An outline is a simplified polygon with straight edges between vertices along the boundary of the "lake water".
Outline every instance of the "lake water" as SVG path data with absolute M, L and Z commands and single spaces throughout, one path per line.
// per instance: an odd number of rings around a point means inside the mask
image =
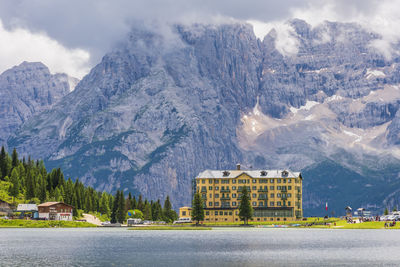
M 0 229 L 0 266 L 400 266 L 400 230 L 339 230 L 317 229 L 219 229 L 208 231 L 130 231 L 125 228 L 114 229 L 104 228 L 100 229 Z

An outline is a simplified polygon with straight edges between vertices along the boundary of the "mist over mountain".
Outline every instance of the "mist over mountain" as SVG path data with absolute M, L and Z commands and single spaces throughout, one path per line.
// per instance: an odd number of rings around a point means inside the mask
M 400 187 L 399 119 L 400 87 L 400 57 L 395 52 L 389 59 L 375 46 L 382 36 L 365 30 L 356 24 L 327 22 L 313 28 L 303 20 L 291 20 L 289 36 L 295 46 L 295 53 L 283 53 L 279 46 L 279 32 L 273 29 L 262 41 L 255 36 L 251 25 L 243 23 L 212 25 L 199 24 L 171 26 L 165 33 L 144 29 L 133 29 L 125 41 L 112 51 L 80 81 L 75 90 L 56 101 L 52 101 L 49 109 L 23 121 L 23 125 L 8 140 L 8 147 L 16 147 L 19 153 L 45 159 L 47 167 L 61 166 L 66 175 L 76 177 L 100 190 L 128 189 L 154 199 L 170 195 L 175 208 L 191 203 L 191 180 L 204 169 L 232 169 L 239 161 L 248 168 L 283 169 L 302 170 L 304 175 L 304 215 L 323 214 L 326 200 L 337 214 L 341 214 L 346 205 L 376 209 L 397 204 Z M 393 48 L 399 52 L 399 45 Z

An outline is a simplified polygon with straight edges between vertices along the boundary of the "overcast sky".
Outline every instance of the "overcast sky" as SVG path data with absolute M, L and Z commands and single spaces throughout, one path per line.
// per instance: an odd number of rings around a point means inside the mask
M 0 0 L 0 72 L 24 61 L 41 61 L 50 67 L 51 72 L 65 72 L 73 76 L 80 78 L 89 71 L 114 44 L 125 36 L 132 25 L 141 22 L 149 23 L 154 21 L 163 23 L 176 22 L 190 23 L 195 22 L 208 22 L 236 20 L 251 21 L 257 26 L 257 35 L 261 37 L 272 27 L 278 27 L 291 18 L 302 18 L 314 26 L 325 20 L 349 22 L 355 21 L 372 30 L 380 32 L 384 37 L 386 46 L 399 40 L 400 32 L 400 0 L 389 1 L 385 0 L 326 0 L 245 0 L 241 1 L 229 0 L 79 0 Z

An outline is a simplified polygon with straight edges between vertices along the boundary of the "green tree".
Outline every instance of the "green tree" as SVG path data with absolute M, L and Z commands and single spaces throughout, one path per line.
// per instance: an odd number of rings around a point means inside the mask
M 144 210 L 144 205 L 142 197 L 142 195 L 139 195 L 137 206 L 137 208 L 143 212 Z
M 150 203 L 146 203 L 145 207 L 144 208 L 144 213 L 143 211 L 144 219 L 147 220 L 152 220 L 151 204 Z
M 137 202 L 135 196 L 133 196 L 131 203 L 131 209 L 135 210 L 136 208 L 137 210 Z
M 117 217 L 118 207 L 120 195 L 119 191 L 118 189 L 114 198 L 112 211 L 111 214 L 111 223 L 116 223 L 117 221 Z
M 105 215 L 110 216 L 109 202 L 107 193 L 103 192 L 100 200 L 100 213 L 103 214 L 107 214 Z
M 117 218 L 117 221 L 122 224 L 126 219 L 125 202 L 124 194 L 122 190 L 120 192 L 119 202 L 118 200 Z
M 393 209 L 393 212 L 399 211 L 398 210 L 396 205 Z
M 4 146 L 2 146 L 0 154 L 0 179 L 2 179 L 6 176 L 8 175 L 7 160 L 7 156 L 8 156 L 5 150 Z
M 164 203 L 163 213 L 163 217 L 166 222 L 170 223 L 177 219 L 177 215 L 175 211 L 173 209 L 172 211 L 172 206 L 170 200 L 168 195 Z
M 242 221 L 244 221 L 244 224 L 248 224 L 248 220 L 253 218 L 253 209 L 251 205 L 248 191 L 246 186 L 244 186 L 242 192 L 241 191 L 242 194 L 240 200 L 239 212 L 239 216 Z
M 17 167 L 19 163 L 18 156 L 16 149 L 14 147 L 12 154 L 12 168 L 13 168 Z
M 389 213 L 389 211 L 387 207 L 386 207 L 384 211 L 384 215 L 388 215 Z
M 196 221 L 196 225 L 199 225 L 199 222 L 204 220 L 204 210 L 203 201 L 201 196 L 199 192 L 198 192 L 194 194 L 194 195 L 192 203 L 192 220 L 195 221 Z
M 143 219 L 144 217 L 143 213 L 140 210 L 136 209 L 134 210 L 129 210 L 127 213 L 127 216 L 130 218 L 134 218 Z M 129 216 L 128 214 L 129 212 L 130 214 Z
M 27 200 L 31 199 L 35 197 L 35 184 L 34 177 L 33 179 L 34 174 L 33 170 L 31 170 L 27 172 L 26 183 L 26 188 L 25 199 Z
M 17 170 L 14 168 L 12 171 L 10 179 L 11 184 L 9 188 L 9 192 L 10 196 L 12 196 L 15 203 L 15 198 L 18 197 L 19 193 L 19 188 L 20 188 L 18 176 L 19 176 Z
M 46 179 L 39 174 L 38 179 L 40 182 L 40 189 L 39 194 L 38 196 L 41 202 L 45 202 L 47 198 L 47 192 L 46 183 Z

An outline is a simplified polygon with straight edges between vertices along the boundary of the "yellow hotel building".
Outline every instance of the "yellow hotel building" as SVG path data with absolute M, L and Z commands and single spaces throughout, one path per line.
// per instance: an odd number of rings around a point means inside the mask
M 239 214 L 239 207 L 242 188 L 246 185 L 254 212 L 252 221 L 287 221 L 301 219 L 303 214 L 302 207 L 302 177 L 300 172 L 293 172 L 286 170 L 241 170 L 239 163 L 236 170 L 206 170 L 200 173 L 196 179 L 196 191 L 200 192 L 205 203 L 205 223 L 210 222 L 236 222 L 240 221 Z

